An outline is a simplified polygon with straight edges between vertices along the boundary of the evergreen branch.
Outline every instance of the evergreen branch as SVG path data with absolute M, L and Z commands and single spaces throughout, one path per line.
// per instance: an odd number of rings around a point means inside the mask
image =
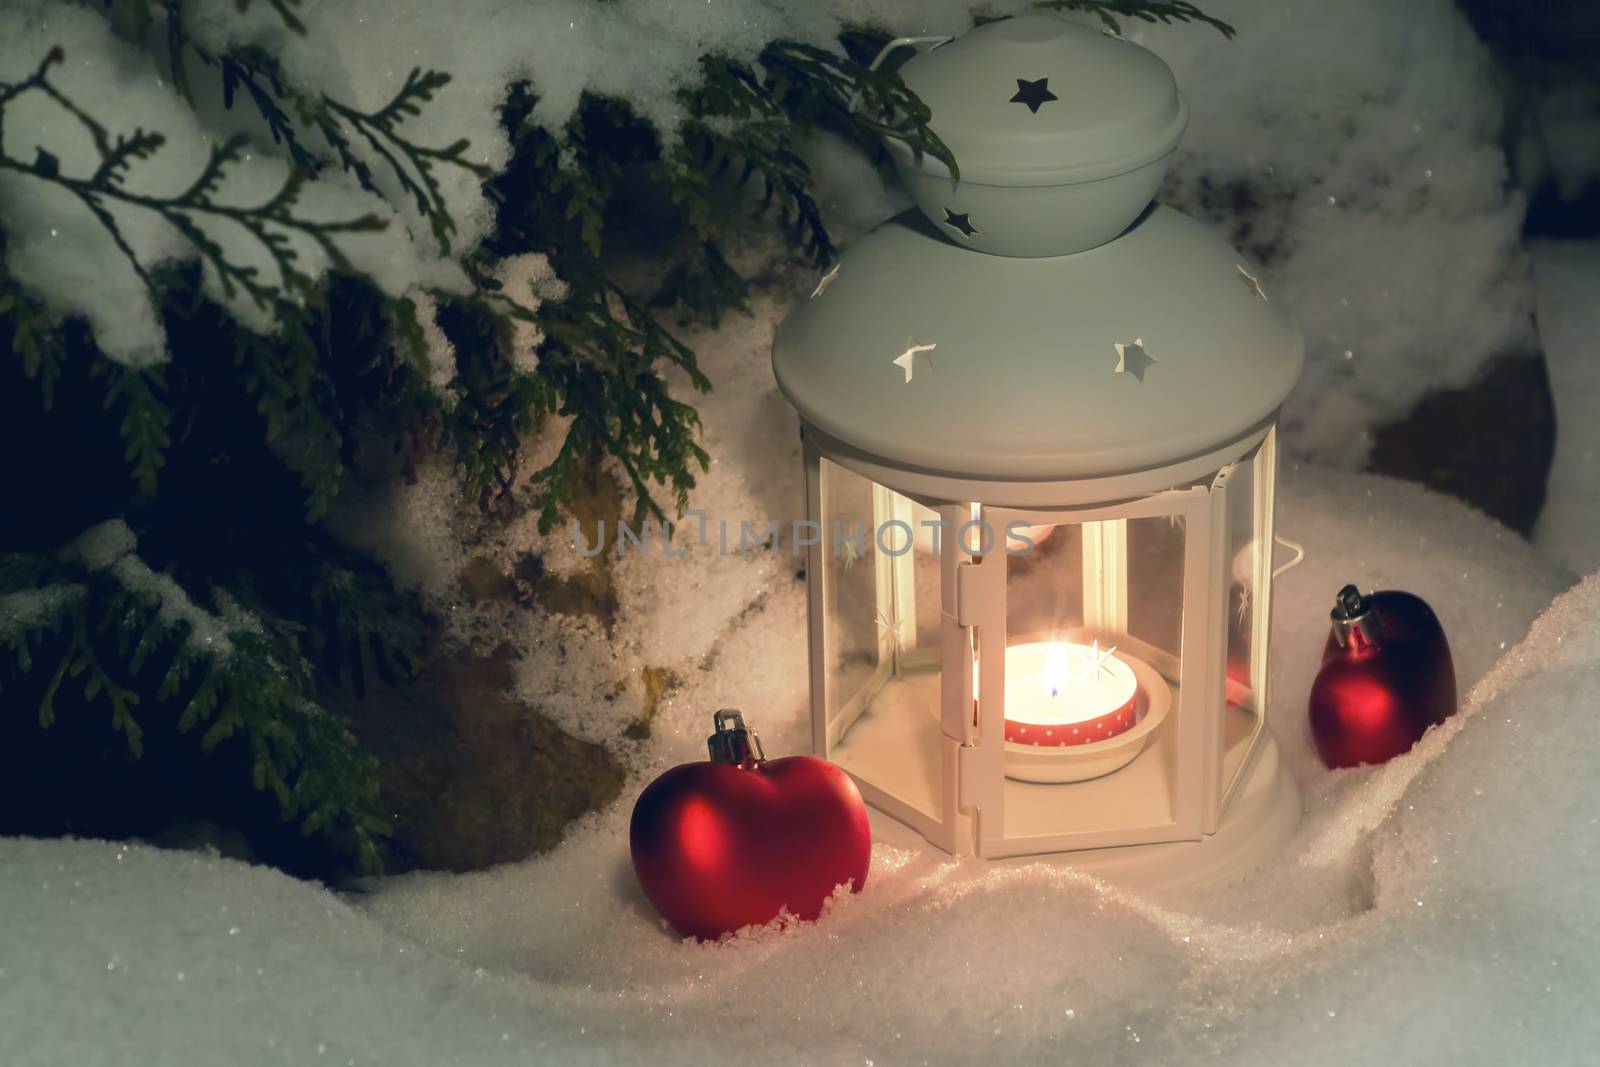
M 396 128 L 421 113 L 422 105 L 431 101 L 439 90 L 451 80 L 448 74 L 414 68 L 390 102 L 375 112 L 365 113 L 324 95 L 323 110 L 316 120 L 319 129 L 337 146 L 345 138 L 341 130 L 329 136 L 336 126 L 333 116 L 345 121 L 387 165 L 403 191 L 411 195 L 419 213 L 428 220 L 441 251 L 448 253 L 455 224 L 434 171 L 436 164 L 447 164 L 464 169 L 485 180 L 493 173 L 487 167 L 464 158 L 469 142 L 464 137 L 442 148 L 423 147 L 399 135 Z M 347 148 L 340 151 L 343 158 L 349 159 Z
M 277 60 L 258 48 L 243 48 L 216 55 L 193 45 L 203 61 L 218 67 L 224 78 L 224 104 L 231 109 L 236 89 L 243 87 L 277 143 L 284 144 L 298 166 L 311 173 L 320 170 L 320 160 L 301 142 L 295 124 L 279 101 L 292 100 L 300 123 L 317 131 L 335 155 L 341 168 L 352 174 L 364 189 L 381 195 L 371 166 L 354 150 L 354 140 L 362 140 L 392 174 L 402 193 L 410 197 L 427 222 L 442 252 L 449 253 L 455 226 L 435 170 L 440 164 L 462 168 L 485 180 L 491 175 L 490 169 L 465 157 L 470 142 L 463 138 L 443 147 L 424 146 L 407 139 L 399 129 L 422 110 L 452 78 L 446 73 L 413 68 L 389 102 L 375 111 L 365 112 L 325 94 L 290 94 Z
M 562 143 L 550 138 L 542 138 L 535 143 L 534 162 L 548 183 L 552 195 L 565 200 L 564 221 L 579 223 L 581 239 L 591 256 L 597 259 L 601 255 L 605 208 L 616 188 L 621 169 L 606 153 L 591 148 L 581 112 L 571 118 L 564 129 Z
M 297 474 L 305 494 L 305 513 L 308 520 L 320 519 L 336 497 L 343 481 L 342 434 L 333 412 L 335 389 L 322 362 L 323 353 L 312 338 L 310 321 L 302 308 L 283 308 L 277 337 L 266 337 L 247 331 L 237 332 L 230 347 L 246 391 L 256 397 L 256 409 L 265 425 L 265 440 L 287 467 Z
M 1090 13 L 1098 17 L 1107 28 L 1120 36 L 1123 30 L 1116 16 L 1135 18 L 1150 23 L 1196 22 L 1211 26 L 1230 40 L 1236 35 L 1236 29 L 1228 23 L 1206 14 L 1188 0 L 1035 0 L 1035 8 L 1059 11 L 1066 10 Z
M 64 361 L 63 340 L 52 318 L 41 303 L 33 298 L 14 281 L 0 261 L 0 350 L 10 351 L 20 359 L 24 377 L 39 381 L 43 410 L 48 411 L 53 407 L 55 388 L 61 376 Z M 0 260 L 3 260 L 4 237 L 0 234 Z
M 719 326 L 722 312 L 727 309 L 746 311 L 749 287 L 744 278 L 728 263 L 716 241 L 708 240 L 698 245 L 695 256 L 672 264 L 650 300 L 651 307 L 672 307 L 695 312 L 707 319 L 713 327 Z M 679 326 L 687 325 L 690 317 L 680 312 Z
M 519 445 L 512 427 L 540 428 L 551 414 L 569 419 L 558 455 L 530 478 L 543 527 L 553 526 L 582 466 L 601 454 L 617 462 L 634 493 L 636 519 L 666 515 L 653 495 L 665 488 L 680 511 L 708 458 L 695 439 L 701 425 L 693 408 L 672 397 L 657 367 L 677 366 L 697 391 L 710 388 L 688 349 L 655 323 L 647 308 L 608 280 L 599 259 L 608 205 L 619 195 L 621 169 L 643 163 L 697 238 L 693 254 L 670 269 L 649 303 L 688 308 L 715 321 L 723 308 L 743 306 L 747 286 L 722 253 L 719 238 L 730 222 L 720 178 L 759 188 L 758 213 L 769 214 L 788 243 L 824 265 L 835 251 L 812 192 L 813 177 L 796 147 L 801 132 L 820 126 L 839 130 L 887 161 L 881 139 L 902 140 L 915 155 L 933 154 L 954 171 L 957 162 L 929 126 L 931 114 L 892 71 L 869 71 L 849 57 L 792 41 L 769 44 L 754 64 L 716 55 L 702 58 L 700 81 L 678 93 L 687 117 L 676 140 L 666 144 L 625 102 L 588 95 L 560 132 L 535 126 L 532 92 L 514 86 L 504 112 L 517 152 L 509 172 L 488 188 L 501 207 L 496 251 L 505 255 L 534 248 L 547 253 L 571 292 L 559 305 L 541 305 L 535 318 L 543 334 L 537 379 L 523 380 L 503 372 L 466 396 L 448 422 L 472 490 L 509 487 Z
M 777 204 L 780 228 L 789 244 L 803 249 L 818 265 L 825 265 L 835 254 L 818 206 L 811 194 L 812 175 L 794 148 L 798 128 L 780 104 L 777 93 L 769 92 L 750 67 L 715 55 L 702 59 L 703 81 L 691 91 L 680 94 L 692 118 L 685 125 L 682 140 L 664 155 L 664 183 L 703 241 L 711 240 L 720 214 L 711 207 L 708 178 L 728 172 L 736 162 L 741 168 L 737 181 L 742 186 L 759 174 L 765 191 L 757 211 L 764 213 Z M 713 277 L 719 273 L 717 263 L 706 264 Z
M 328 563 L 310 581 L 307 588 L 308 618 L 313 623 L 302 643 L 309 645 L 308 653 L 317 657 L 329 675 L 350 686 L 359 694 L 365 693 L 368 680 L 374 675 L 387 684 L 412 676 L 414 659 L 422 652 L 425 636 L 421 607 L 395 591 L 379 571 Z
M 0 653 L 0 681 L 10 671 L 24 673 L 32 668 L 31 650 L 55 646 L 60 652 L 39 704 L 40 725 L 49 728 L 57 716 L 57 700 L 67 679 L 81 679 L 84 703 L 110 705 L 112 730 L 123 734 L 133 756 L 142 755 L 143 731 L 135 712 L 142 707 L 141 690 L 154 693 L 156 707 L 172 707 L 180 733 L 205 726 L 198 747 L 208 753 L 238 735 L 251 765 L 254 788 L 274 793 L 284 818 L 299 820 L 304 833 L 319 833 L 356 856 L 369 872 L 378 869 L 376 838 L 388 832 L 378 806 L 376 763 L 337 719 L 314 702 L 312 671 L 285 628 L 236 610 L 217 615 L 195 605 L 171 579 L 155 573 L 139 559 L 132 533 L 117 519 L 86 532 L 54 557 L 0 555 Z M 19 586 L 26 582 L 42 584 L 47 596 Z M 145 671 L 162 661 L 154 685 Z
M 560 413 L 573 417 L 558 458 L 531 477 L 542 531 L 553 528 L 569 491 L 578 460 L 593 450 L 614 458 L 626 473 L 635 498 L 633 521 L 668 518 L 652 494 L 656 486 L 670 491 L 679 514 L 688 506 L 688 494 L 696 483 L 694 469 L 707 470 L 710 458 L 694 438 L 702 427 L 696 410 L 670 396 L 666 383 L 653 368 L 662 361 L 684 370 L 696 391 L 709 391 L 710 383 L 698 367 L 691 350 L 657 324 L 650 311 L 609 281 L 599 297 L 541 306 L 541 322 L 549 339 L 541 351 L 541 369 L 549 366 L 562 398 Z M 613 303 L 624 312 L 620 320 L 613 314 Z
M 141 132 L 112 142 L 104 127 L 81 110 L 48 81 L 49 68 L 65 59 L 60 47 L 52 49 L 32 76 L 14 86 L 0 84 L 0 115 L 7 104 L 29 90 L 44 93 L 74 116 L 89 134 L 101 156 L 101 165 L 87 179 L 62 173 L 57 158 L 42 151 L 31 165 L 0 152 L 0 167 L 55 184 L 76 197 L 100 223 L 146 287 L 157 296 L 152 278 L 125 238 L 108 203 L 154 212 L 183 235 L 212 269 L 228 297 L 242 290 L 261 310 L 272 310 L 294 290 L 303 295 L 312 288 L 312 279 L 295 265 L 299 255 L 290 240 L 291 234 L 312 240 L 336 266 L 347 262 L 334 240 L 335 235 L 381 230 L 387 223 L 371 214 L 336 221 L 319 221 L 296 216 L 293 212 L 308 176 L 304 170 L 292 169 L 276 193 L 256 206 L 234 206 L 215 199 L 230 166 L 240 160 L 247 140 L 238 135 L 213 148 L 207 163 L 187 190 L 175 197 L 134 193 L 122 185 L 133 162 L 152 158 L 164 142 L 160 134 Z M 196 220 L 203 219 L 242 228 L 268 255 L 277 273 L 277 282 L 262 281 L 257 267 L 233 262 L 222 247 Z
M 931 111 L 891 69 L 870 70 L 852 60 L 816 46 L 780 40 L 763 50 L 759 63 L 767 75 L 763 85 L 794 120 L 837 129 L 881 160 L 883 139 L 901 141 L 919 163 L 925 154 L 941 161 L 954 177 L 959 177 L 959 165 L 952 152 L 931 128 Z
M 164 136 L 137 128 L 131 137 L 118 136 L 114 145 L 104 155 L 101 165 L 90 179 L 90 184 L 119 183 L 133 162 L 151 158 L 165 143 Z
M 96 364 L 96 370 L 110 378 L 104 401 L 105 409 L 122 408 L 120 432 L 125 445 L 124 459 L 128 462 L 141 492 L 147 495 L 155 493 L 159 470 L 165 465 L 165 452 L 171 442 L 168 432 L 170 414 L 158 395 L 165 390 L 161 368 L 138 368 L 119 365 L 106 360 Z
M 279 103 L 286 94 L 277 63 L 267 54 L 249 48 L 235 50 L 214 57 L 203 50 L 196 49 L 203 60 L 218 67 L 222 75 L 224 107 L 231 111 L 238 88 L 243 88 L 266 125 L 275 143 L 284 145 L 296 165 L 308 171 L 316 171 L 319 167 L 319 160 L 299 139 L 295 123 Z
M 176 90 L 191 106 L 194 101 L 186 67 L 184 63 L 184 46 L 188 39 L 182 23 L 182 0 L 163 0 L 165 40 L 170 77 Z
M 300 5 L 301 0 L 265 0 L 268 4 L 279 17 L 287 28 L 298 35 L 304 36 L 307 31 L 306 27 L 294 13 L 292 9 Z M 237 8 L 241 14 L 246 13 L 253 0 L 236 0 Z

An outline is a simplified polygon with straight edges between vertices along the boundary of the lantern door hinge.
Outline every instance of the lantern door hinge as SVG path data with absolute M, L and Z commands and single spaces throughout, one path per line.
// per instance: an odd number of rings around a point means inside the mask
M 979 561 L 961 561 L 956 568 L 956 622 L 963 627 L 971 627 L 980 623 L 998 607 L 998 592 L 993 581 L 986 581 Z
M 979 780 L 980 769 L 978 765 L 979 750 L 975 744 L 963 743 L 957 747 L 957 807 L 960 812 L 971 813 L 977 810 L 977 796 L 973 784 Z

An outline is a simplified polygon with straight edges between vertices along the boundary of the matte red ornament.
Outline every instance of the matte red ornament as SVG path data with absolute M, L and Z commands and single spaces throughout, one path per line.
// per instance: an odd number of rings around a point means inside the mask
M 1353 584 L 1342 589 L 1332 614 L 1333 626 L 1324 649 L 1323 663 L 1312 688 L 1309 707 L 1312 736 L 1323 762 L 1331 768 L 1381 763 L 1410 749 L 1428 728 L 1444 721 L 1458 708 L 1452 657 L 1442 628 L 1432 609 L 1419 597 L 1400 591 L 1377 591 L 1364 598 Z
M 848 882 L 856 893 L 864 887 L 870 861 L 871 839 L 867 811 L 855 783 L 837 765 L 807 755 L 766 760 L 755 732 L 745 728 L 739 711 L 717 711 L 714 734 L 709 740 L 712 761 L 675 766 L 648 785 L 634 804 L 629 836 L 634 867 L 644 892 L 663 917 L 684 934 L 711 940 L 750 924 L 766 924 L 785 910 L 801 919 L 815 920 L 839 884 Z

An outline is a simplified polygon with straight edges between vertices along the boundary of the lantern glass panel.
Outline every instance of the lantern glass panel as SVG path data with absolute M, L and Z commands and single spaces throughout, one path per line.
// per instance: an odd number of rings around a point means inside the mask
M 947 754 L 940 723 L 941 615 L 940 560 L 933 552 L 932 531 L 921 524 L 938 519 L 934 512 L 825 458 L 820 460 L 824 622 L 822 640 L 825 669 L 828 757 L 856 776 L 875 802 L 920 827 L 951 822 L 952 806 L 945 794 Z
M 1176 723 L 1178 719 L 1187 546 L 1182 516 L 1162 513 L 1021 530 L 1034 542 L 1033 550 L 1019 554 L 1020 543 L 1013 537 L 1006 572 L 1006 619 L 1004 836 L 1012 840 L 1060 839 L 1060 847 L 1092 847 L 1131 835 L 1150 840 L 1179 838 Z M 1104 842 L 1081 839 L 1097 834 Z
M 1182 516 L 1173 515 L 1155 519 L 1136 519 L 1127 521 L 1127 579 L 1127 634 L 1146 646 L 1167 673 L 1172 673 L 1181 654 L 1182 616 L 1182 571 L 1185 535 Z
M 1061 633 L 1079 631 L 1085 624 L 1083 569 L 1083 527 L 1076 524 L 1032 526 L 1018 531 L 1007 540 L 1012 554 L 1008 559 L 1007 631 L 1009 643 L 1049 639 Z
M 830 731 L 845 728 L 871 694 L 874 678 L 881 668 L 877 619 L 877 554 L 872 535 L 874 483 L 847 469 L 824 460 L 822 472 L 823 514 L 820 533 L 823 549 L 824 654 L 827 707 Z
M 1226 604 L 1228 608 L 1227 689 L 1228 702 L 1254 712 L 1256 703 L 1254 640 L 1255 590 L 1260 567 L 1258 542 L 1256 533 L 1255 466 L 1252 459 L 1238 464 L 1230 474 L 1227 486 L 1228 531 L 1226 537 L 1228 567 Z
M 1227 525 L 1224 544 L 1227 570 L 1224 574 L 1227 642 L 1226 657 L 1223 787 L 1227 790 L 1243 768 L 1247 754 L 1262 730 L 1266 682 L 1266 643 L 1272 572 L 1271 529 L 1273 438 L 1271 434 L 1258 449 L 1228 470 L 1225 484 Z

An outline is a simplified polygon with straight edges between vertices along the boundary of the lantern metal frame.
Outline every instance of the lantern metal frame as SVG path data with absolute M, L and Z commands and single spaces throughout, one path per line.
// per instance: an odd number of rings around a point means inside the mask
M 953 39 L 891 41 L 930 45 L 901 69 L 962 166 L 959 178 L 930 156 L 889 149 L 917 207 L 859 240 L 780 327 L 772 345 L 776 381 L 800 415 L 807 483 L 809 632 L 813 749 L 849 770 L 893 839 L 899 826 L 947 851 L 997 858 L 1071 851 L 1075 866 L 1164 882 L 1237 867 L 1282 840 L 1299 820 L 1299 800 L 1266 723 L 1278 412 L 1300 374 L 1304 345 L 1285 309 L 1260 286 L 1260 269 L 1194 220 L 1150 202 L 1189 116 L 1170 69 L 1146 49 L 1037 13 L 982 26 Z M 1115 639 L 1138 682 L 1136 702 L 1167 685 L 1164 719 L 1152 699 L 1136 706 L 1137 724 L 1069 755 L 1006 738 L 1007 646 L 1057 640 Z M 992 532 L 1022 526 L 1072 526 L 1078 532 L 1013 573 L 1006 546 L 965 554 L 958 537 L 937 557 L 937 617 L 931 611 L 932 570 L 884 550 L 873 554 L 873 578 L 849 578 L 836 596 L 830 512 L 872 519 L 876 533 L 920 507 L 937 514 L 947 532 L 979 518 Z M 1034 589 L 1080 603 L 1051 619 L 1007 615 L 1013 576 L 1028 602 Z M 1162 649 L 1137 643 L 1125 611 L 1133 604 L 1163 620 Z M 1049 107 L 1017 104 L 1024 78 L 1052 90 Z M 835 501 L 828 485 L 835 469 L 858 479 Z M 1148 522 L 1163 515 L 1181 521 L 1181 542 Z M 1248 563 L 1233 527 L 1249 514 Z M 1132 523 L 1145 556 L 1129 571 Z M 1239 589 L 1240 625 L 1229 629 L 1230 598 Z M 1144 597 L 1129 601 L 1130 574 L 1138 574 Z M 1022 634 L 1037 622 L 1058 634 Z M 916 676 L 922 690 L 893 689 Z
M 995 531 L 1012 524 L 1081 524 L 1101 537 L 1102 550 L 1085 552 L 1085 580 L 1094 569 L 1099 593 L 1084 598 L 1090 627 L 1132 641 L 1116 612 L 1126 601 L 1125 521 L 1176 515 L 1184 524 L 1179 662 L 1160 665 L 1175 694 L 1174 713 L 1159 740 L 1123 769 L 1085 783 L 1042 784 L 1009 780 L 1004 767 L 1005 652 L 1008 641 L 1005 551 L 969 554 L 957 543 L 939 554 L 941 610 L 937 813 L 907 801 L 886 787 L 881 773 L 914 757 L 902 750 L 868 750 L 840 761 L 873 807 L 947 852 L 997 858 L 1055 852 L 1199 841 L 1221 829 L 1223 817 L 1267 748 L 1272 791 L 1293 797 L 1265 723 L 1276 473 L 1276 433 L 1270 424 L 1204 457 L 1182 463 L 1116 478 L 1014 483 L 949 478 L 887 467 L 807 425 L 802 429 L 809 519 L 826 529 L 826 461 L 873 484 L 875 530 L 892 518 L 907 521 L 912 502 L 936 512 L 951 531 L 975 517 Z M 869 680 L 831 717 L 826 641 L 830 541 L 823 535 L 807 547 L 813 750 L 826 758 L 837 758 L 842 738 L 900 666 L 893 635 L 880 635 L 877 663 Z M 1250 685 L 1230 691 L 1225 668 L 1230 478 L 1246 461 L 1257 464 L 1251 483 L 1254 603 Z M 1170 760 L 1170 815 L 1137 822 L 1044 833 L 1006 833 L 1007 804 L 1079 805 L 1102 824 L 1132 796 L 1162 788 L 1160 760 Z M 889 557 L 874 573 L 880 610 L 909 595 L 910 554 Z M 1231 707 L 1248 719 L 1243 738 L 1224 745 L 1224 723 Z M 1140 659 L 1161 663 L 1161 652 L 1139 647 Z M 915 613 L 897 610 L 888 613 L 903 624 Z

